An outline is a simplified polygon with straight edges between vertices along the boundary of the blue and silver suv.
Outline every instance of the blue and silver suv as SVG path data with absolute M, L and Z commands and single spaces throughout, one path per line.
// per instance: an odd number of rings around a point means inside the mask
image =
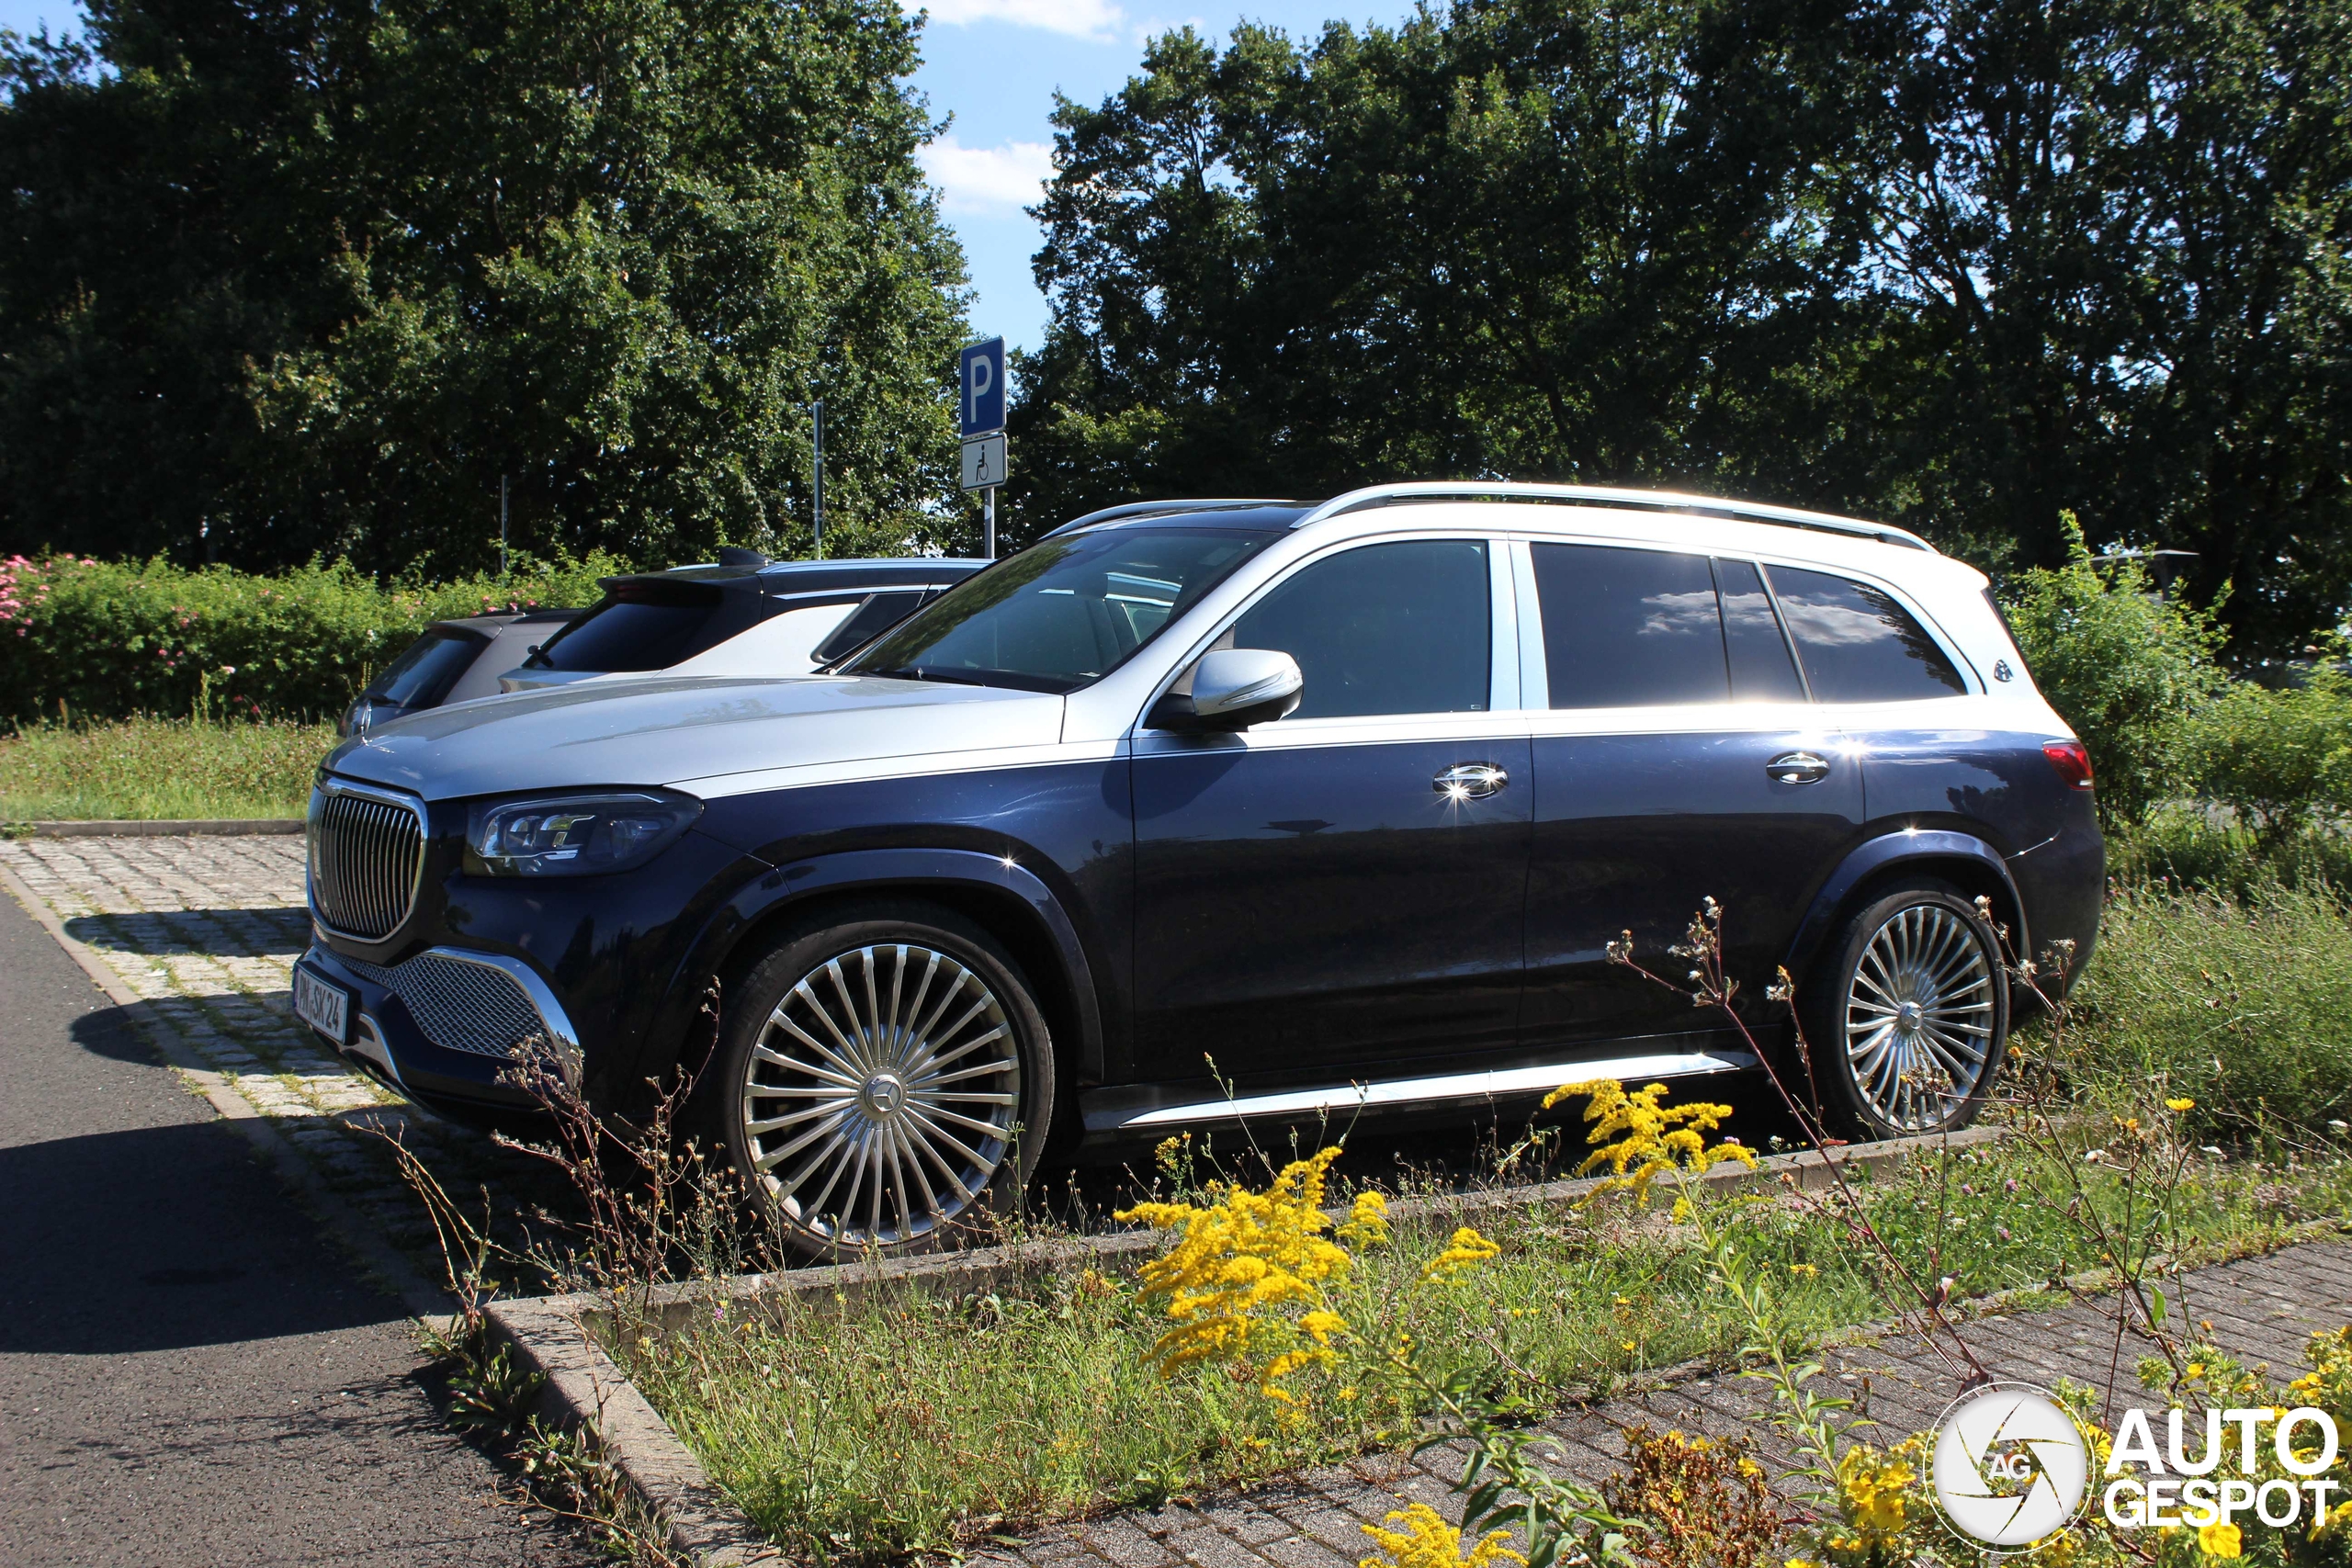
M 1579 1077 L 1693 1078 L 1757 1066 L 1720 1019 L 1608 962 L 1621 930 L 1659 953 L 1710 895 L 1726 907 L 1726 962 L 1752 998 L 1787 964 L 1820 1089 L 1843 1132 L 1878 1136 L 1950 1128 L 1974 1115 L 2003 1057 L 2011 999 L 1981 897 L 2020 951 L 2094 940 L 2104 869 L 2086 753 L 2033 685 L 1979 573 L 1896 528 L 1714 499 L 1532 485 L 1425 483 L 1365 490 L 1322 503 L 1171 502 L 1093 514 L 965 581 L 837 669 L 793 679 L 645 677 L 425 713 L 345 743 L 327 761 L 311 812 L 311 895 L 317 938 L 297 977 L 303 1015 L 421 1100 L 488 1108 L 524 1103 L 506 1071 L 519 1054 L 558 1062 L 595 1105 L 630 1115 L 677 1069 L 693 1073 L 692 1127 L 777 1204 L 786 1232 L 810 1252 L 931 1244 L 1023 1181 L 1045 1144 L 1149 1135 L 1238 1118 L 1399 1112 L 1465 1118 Z

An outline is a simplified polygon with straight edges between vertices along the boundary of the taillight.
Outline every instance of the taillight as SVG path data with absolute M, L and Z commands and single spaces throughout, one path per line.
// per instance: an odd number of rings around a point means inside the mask
M 2045 757 L 2064 784 L 2075 789 L 2088 790 L 2093 787 L 2093 767 L 2087 750 L 2079 740 L 2045 740 L 2041 748 Z

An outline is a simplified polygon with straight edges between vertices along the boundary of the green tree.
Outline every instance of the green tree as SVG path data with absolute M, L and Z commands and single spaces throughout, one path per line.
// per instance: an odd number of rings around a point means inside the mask
M 613 549 L 646 560 L 702 555 L 722 539 L 790 553 L 808 547 L 808 401 L 826 399 L 829 547 L 889 550 L 938 538 L 953 521 L 952 360 L 962 333 L 963 265 L 912 158 L 931 127 L 906 88 L 918 28 L 887 0 L 298 0 L 281 6 L 94 0 L 87 45 L 7 39 L 0 177 L 0 542 L 270 567 L 343 554 L 372 572 L 466 573 L 493 560 L 502 478 L 509 486 L 514 541 L 537 551 Z

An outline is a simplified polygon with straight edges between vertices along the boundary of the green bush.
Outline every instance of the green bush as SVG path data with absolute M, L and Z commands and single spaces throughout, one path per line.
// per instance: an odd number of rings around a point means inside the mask
M 2198 1101 L 2194 1115 L 2211 1130 L 2235 1134 L 2290 1125 L 2314 1132 L 2352 1115 L 2352 924 L 2340 894 L 2316 882 L 2293 890 L 2273 883 L 2254 886 L 2245 900 L 2151 883 L 2116 887 L 2107 903 L 2096 955 L 2075 997 L 2080 1010 L 2063 1057 L 2071 1073 L 2086 1084 L 2154 1084 Z
M 2005 608 L 2037 686 L 2088 747 L 2097 774 L 2097 798 L 2102 818 L 2110 827 L 2141 822 L 2157 803 L 2191 793 L 2195 782 L 2188 728 L 2192 716 L 2222 689 L 2226 679 L 2213 660 L 2222 635 L 2209 613 L 2155 596 L 2137 562 L 2094 563 L 2074 516 L 2064 516 L 2072 558 L 2065 566 L 2023 572 L 2010 585 Z
M 2233 809 L 2267 852 L 2306 835 L 2324 818 L 2340 816 L 2352 802 L 2352 682 L 2324 665 L 2300 688 L 2273 690 L 2239 682 L 2195 713 L 2185 735 L 2190 771 L 2206 798 Z
M 600 553 L 584 559 L 526 564 L 503 581 L 483 576 L 445 584 L 381 586 L 343 562 L 263 578 L 220 567 L 190 571 L 162 561 L 113 563 L 69 556 L 0 560 L 0 718 L 16 725 L 159 715 L 259 718 L 331 717 L 430 621 L 515 608 L 594 603 L 599 579 L 627 566 Z
M 2123 886 L 2161 882 L 2177 889 L 2199 888 L 2244 901 L 2256 899 L 2267 886 L 2352 888 L 2352 839 L 2331 826 L 2312 826 L 2264 838 L 2232 813 L 2215 810 L 2202 803 L 2176 803 L 2155 808 L 2143 822 L 2115 828 L 2106 836 L 2109 875 Z

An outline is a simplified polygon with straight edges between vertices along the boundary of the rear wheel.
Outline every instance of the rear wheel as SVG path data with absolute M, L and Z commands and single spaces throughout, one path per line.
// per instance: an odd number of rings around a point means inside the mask
M 841 909 L 818 927 L 787 933 L 733 987 L 712 1062 L 695 1089 L 692 1131 L 720 1149 L 751 1194 L 771 1206 L 783 1240 L 808 1256 L 917 1252 L 956 1242 L 1017 1193 L 1031 1171 L 1056 1099 L 1050 1037 L 1027 982 L 1009 955 L 982 929 L 948 909 L 920 904 Z
M 1849 917 L 1808 980 L 1801 1010 L 1825 1111 L 1835 1133 L 1874 1139 L 1949 1131 L 1966 1125 L 1983 1108 L 2006 1050 L 2009 999 L 1994 932 L 1970 902 L 1948 884 L 1922 879 L 1884 893 Z

